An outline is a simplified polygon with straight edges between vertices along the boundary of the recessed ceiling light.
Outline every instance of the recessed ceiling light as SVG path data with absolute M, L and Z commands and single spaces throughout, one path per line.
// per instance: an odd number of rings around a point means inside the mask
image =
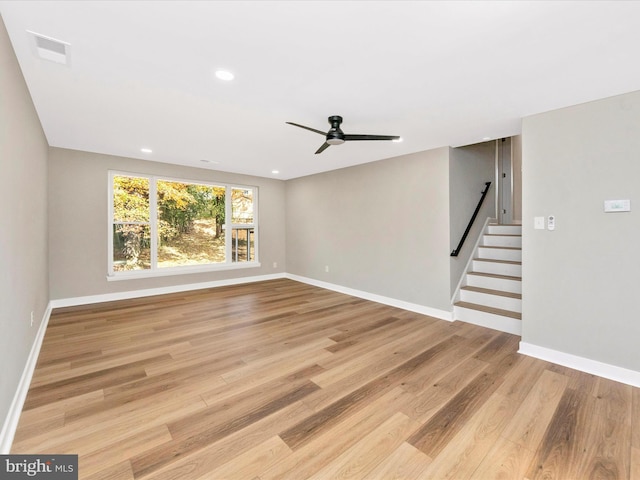
M 392 142 L 399 143 L 403 141 L 402 137 L 399 138 L 394 140 L 392 140 Z
M 152 153 L 152 149 L 146 148 L 141 148 L 140 150 L 141 152 L 149 154 Z
M 234 79 L 234 74 L 226 70 L 219 69 L 215 71 L 215 76 L 219 79 L 225 81 L 230 81 Z
M 272 173 L 273 174 L 277 174 L 281 173 L 277 170 L 272 170 L 271 174 Z
M 205 163 L 218 164 L 221 162 L 215 161 L 214 161 L 206 159 L 201 159 L 200 162 Z
M 484 141 L 488 141 L 492 139 L 493 138 L 486 136 L 488 137 L 483 137 L 482 141 L 483 140 Z

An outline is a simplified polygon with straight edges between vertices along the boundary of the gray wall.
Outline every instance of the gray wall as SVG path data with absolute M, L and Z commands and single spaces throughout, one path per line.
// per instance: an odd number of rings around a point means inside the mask
M 486 181 L 492 183 L 478 215 L 458 256 L 450 258 L 450 295 L 453 295 L 473 251 L 473 247 L 487 218 L 496 218 L 495 186 L 495 141 L 451 149 L 449 170 L 450 184 L 449 198 L 450 226 L 450 252 L 456 248 L 481 197 Z
M 635 297 L 640 289 L 638 273 L 640 256 L 640 92 L 624 95 L 525 118 L 523 126 L 523 341 L 532 344 L 634 370 L 640 371 L 638 344 L 640 337 L 640 305 Z M 631 213 L 602 213 L 605 199 L 631 199 Z M 556 231 L 533 230 L 533 216 L 556 215 Z
M 438 149 L 287 181 L 286 217 L 287 221 L 287 272 L 294 274 L 400 300 L 447 311 L 451 310 L 449 288 L 449 147 Z M 325 266 L 329 266 L 329 272 L 325 272 Z
M 47 268 L 47 143 L 4 26 L 0 18 L 0 178 L 2 182 L 0 190 L 0 303 L 0 419 L 3 423 L 16 390 L 38 328 L 46 310 L 49 298 Z M 30 327 L 30 317 L 32 310 L 34 314 L 34 325 Z
M 285 255 L 285 186 L 284 181 L 219 172 L 208 170 L 57 148 L 50 148 L 49 216 L 50 256 L 50 277 L 51 299 L 60 299 L 171 286 L 286 272 Z M 259 187 L 259 257 L 262 267 L 192 274 L 185 274 L 133 280 L 107 281 L 108 197 L 108 173 L 110 169 L 136 173 L 150 174 L 187 179 L 227 182 Z M 278 268 L 272 268 L 275 261 Z

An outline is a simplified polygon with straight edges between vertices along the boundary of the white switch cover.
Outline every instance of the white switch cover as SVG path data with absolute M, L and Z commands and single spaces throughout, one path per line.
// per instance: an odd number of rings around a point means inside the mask
M 545 217 L 534 217 L 534 229 L 540 229 L 544 230 L 545 228 Z
M 626 199 L 627 200 L 604 200 L 604 212 L 630 212 L 630 200 Z

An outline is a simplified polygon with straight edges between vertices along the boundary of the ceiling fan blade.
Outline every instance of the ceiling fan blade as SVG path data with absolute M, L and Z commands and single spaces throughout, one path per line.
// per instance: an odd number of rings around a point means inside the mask
M 326 142 L 314 153 L 317 154 L 321 153 L 325 150 L 331 145 Z
M 324 136 L 326 136 L 326 132 L 325 132 L 305 126 L 296 123 L 290 122 L 285 122 L 288 124 L 314 132 L 320 134 Z
M 389 141 L 398 140 L 402 137 L 399 136 L 379 135 L 351 134 L 344 134 L 344 141 L 367 140 L 391 140 Z

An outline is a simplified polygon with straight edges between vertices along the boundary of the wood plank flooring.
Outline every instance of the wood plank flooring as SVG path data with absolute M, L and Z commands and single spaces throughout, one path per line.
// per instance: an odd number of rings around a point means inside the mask
M 14 441 L 12 453 L 79 454 L 80 479 L 92 480 L 353 479 L 640 479 L 640 389 L 517 354 L 519 337 L 460 322 L 451 323 L 288 280 L 267 282 L 54 310 Z

